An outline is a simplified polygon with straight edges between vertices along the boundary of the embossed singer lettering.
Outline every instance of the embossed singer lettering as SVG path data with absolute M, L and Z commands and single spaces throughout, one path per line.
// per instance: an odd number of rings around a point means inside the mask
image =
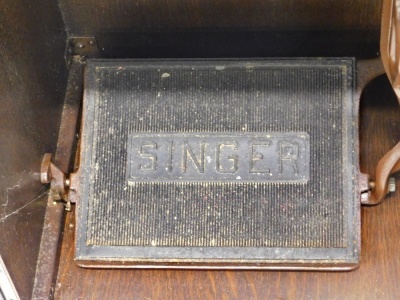
M 309 176 L 309 136 L 305 133 L 271 133 L 263 135 L 254 133 L 234 133 L 230 136 L 226 135 L 208 136 L 194 133 L 182 135 L 176 134 L 148 134 L 144 133 L 130 138 L 128 150 L 128 169 L 127 176 L 129 180 L 148 181 L 152 180 L 173 181 L 196 180 L 209 181 L 235 181 L 239 180 L 262 181 L 292 181 L 305 182 Z
M 221 142 L 216 146 L 215 153 L 216 153 L 215 166 L 217 172 L 224 173 L 234 173 L 238 171 L 239 167 L 239 156 L 231 153 L 239 150 L 239 144 L 235 141 L 230 142 Z M 200 150 L 195 154 L 193 147 L 188 141 L 184 141 L 182 147 L 182 172 L 187 173 L 189 169 L 189 165 L 193 165 L 199 173 L 205 173 L 205 156 L 206 142 L 202 141 L 194 147 Z M 254 142 L 250 144 L 249 173 L 271 173 L 270 168 L 265 166 L 263 150 L 271 146 L 272 141 L 265 141 L 261 143 Z M 279 173 L 282 174 L 284 169 L 284 164 L 293 170 L 294 174 L 298 174 L 297 162 L 299 149 L 297 144 L 284 141 L 279 143 Z M 139 157 L 149 161 L 145 164 L 141 163 L 138 165 L 140 172 L 153 172 L 157 170 L 158 158 L 154 151 L 160 149 L 156 142 L 147 142 L 140 146 Z M 172 173 L 174 156 L 173 147 L 174 143 L 170 140 L 168 148 L 169 148 L 168 171 Z
M 189 155 L 194 164 L 197 169 L 200 173 L 204 173 L 204 159 L 205 147 L 205 143 L 204 141 L 200 142 L 200 149 L 199 158 L 194 154 L 192 149 L 188 141 L 184 141 L 183 148 L 183 172 L 187 174 L 188 168 L 188 159 Z
M 233 163 L 231 165 L 229 168 L 227 166 L 223 166 L 223 164 L 221 160 L 221 156 L 223 152 L 227 151 L 228 152 L 227 150 L 236 151 L 238 150 L 238 143 L 236 142 L 223 142 L 225 143 L 221 143 L 217 146 L 216 153 L 216 170 L 221 173 L 235 173 L 238 169 L 238 159 L 239 159 L 238 155 L 229 155 L 228 153 L 227 160 Z
M 294 174 L 298 174 L 298 170 L 297 163 L 299 152 L 299 147 L 297 143 L 296 143 L 284 141 L 279 143 L 280 147 L 280 166 L 279 171 L 281 175 L 283 172 L 284 164 L 287 164 L 289 167 L 293 169 Z
M 152 172 L 156 170 L 157 166 L 157 156 L 153 153 L 148 152 L 151 151 L 156 150 L 158 149 L 158 145 L 154 142 L 148 142 L 145 144 L 141 145 L 139 153 L 139 157 L 147 159 L 149 160 L 149 164 L 143 165 L 145 164 L 139 164 L 138 166 L 140 171 L 143 172 Z
M 263 154 L 259 152 L 262 148 L 266 148 L 270 146 L 272 142 L 268 141 L 265 141 L 267 142 L 259 143 L 252 143 L 250 147 L 251 147 L 250 171 L 250 173 L 270 173 L 270 169 L 265 167 L 260 167 L 260 162 L 264 159 L 264 155 Z

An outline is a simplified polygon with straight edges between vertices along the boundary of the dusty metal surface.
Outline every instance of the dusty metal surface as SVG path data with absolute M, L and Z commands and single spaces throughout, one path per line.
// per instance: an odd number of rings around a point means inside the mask
M 52 298 L 54 285 L 58 268 L 59 243 L 60 239 L 64 209 L 64 205 L 55 201 L 61 199 L 50 193 L 48 197 L 43 229 L 33 291 L 33 299 L 47 299 Z M 82 97 L 84 61 L 79 57 L 75 57 L 72 62 L 70 70 L 62 115 L 58 141 L 54 159 L 58 172 L 62 174 L 67 174 L 73 170 L 72 165 L 74 155 L 73 150 L 77 140 L 76 134 L 78 123 L 78 119 Z M 43 180 L 51 181 L 52 177 L 47 168 L 42 168 L 41 172 Z M 64 184 L 64 180 L 56 182 L 58 196 L 61 197 L 60 192 L 63 193 L 62 187 Z M 43 165 L 50 167 L 51 161 L 51 156 L 46 156 Z
M 90 266 L 132 265 L 137 267 L 152 266 L 196 267 L 293 268 L 313 269 L 318 268 L 349 269 L 358 264 L 360 242 L 358 168 L 357 129 L 355 125 L 357 120 L 353 61 L 344 59 L 326 59 L 322 60 L 271 60 L 246 62 L 224 61 L 173 61 L 155 62 L 133 61 L 90 61 L 87 72 L 83 121 L 80 173 L 74 176 L 72 187 L 78 182 L 77 260 L 81 265 Z M 151 132 L 188 133 L 221 132 L 235 136 L 236 132 L 261 132 L 307 132 L 310 136 L 311 146 L 310 179 L 307 183 L 295 184 L 289 182 L 250 184 L 239 182 L 226 184 L 212 181 L 205 184 L 187 181 L 183 174 L 180 183 L 157 183 L 127 182 L 127 142 L 129 134 L 139 133 L 151 140 Z M 142 153 L 146 159 L 145 169 L 152 165 L 155 153 Z M 199 152 L 192 149 L 191 159 L 198 159 Z

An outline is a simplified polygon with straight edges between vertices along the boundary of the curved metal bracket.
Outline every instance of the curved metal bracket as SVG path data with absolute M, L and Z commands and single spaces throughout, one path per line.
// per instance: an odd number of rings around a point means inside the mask
M 387 76 L 400 103 L 400 0 L 384 0 L 383 4 L 382 13 L 381 40 L 380 49 L 382 62 Z M 391 180 L 390 175 L 400 170 L 400 141 L 396 146 L 391 149 L 378 163 L 375 174 L 374 182 L 370 182 L 370 190 L 367 197 L 362 197 L 362 204 L 367 205 L 376 205 L 382 203 L 387 194 L 395 189 L 395 182 Z
M 62 200 L 62 201 L 66 202 L 66 210 L 70 210 L 70 202 L 68 198 L 69 184 L 69 180 L 65 174 L 55 165 L 52 163 L 52 159 L 53 155 L 50 153 L 46 153 L 44 156 L 42 161 L 40 175 L 41 183 L 46 184 L 50 184 L 50 195 L 53 201 L 58 201 Z

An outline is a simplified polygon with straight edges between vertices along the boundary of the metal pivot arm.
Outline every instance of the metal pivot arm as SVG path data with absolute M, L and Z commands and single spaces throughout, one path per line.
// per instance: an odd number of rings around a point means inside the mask
M 51 197 L 53 201 L 57 201 L 61 200 L 66 202 L 66 210 L 69 211 L 71 202 L 68 197 L 69 185 L 69 179 L 67 179 L 65 174 L 55 165 L 52 163 L 52 159 L 53 155 L 50 153 L 46 153 L 43 158 L 41 166 L 40 178 L 42 183 L 46 184 L 50 183 L 50 189 Z
M 381 42 L 380 47 L 382 60 L 387 76 L 400 103 L 400 0 L 384 0 L 383 4 L 382 17 Z M 389 151 L 378 163 L 375 174 L 374 182 L 371 182 L 371 192 L 368 200 L 362 203 L 366 205 L 375 205 L 380 204 L 388 193 L 394 189 L 394 183 L 390 181 L 390 175 L 400 170 L 400 142 Z

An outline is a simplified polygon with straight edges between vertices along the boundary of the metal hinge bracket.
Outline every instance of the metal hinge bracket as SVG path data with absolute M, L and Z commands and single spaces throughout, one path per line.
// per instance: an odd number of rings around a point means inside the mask
M 65 56 L 67 63 L 69 63 L 71 57 L 76 56 L 80 56 L 86 58 L 100 58 L 100 50 L 97 41 L 95 37 L 69 37 L 67 41 L 66 51 Z
M 41 183 L 46 184 L 50 184 L 50 196 L 54 202 L 61 201 L 65 203 L 65 209 L 70 212 L 71 209 L 71 203 L 75 203 L 74 197 L 69 197 L 70 187 L 70 182 L 69 175 L 62 172 L 52 161 L 53 154 L 49 153 L 46 153 L 43 158 L 41 166 L 40 177 Z

